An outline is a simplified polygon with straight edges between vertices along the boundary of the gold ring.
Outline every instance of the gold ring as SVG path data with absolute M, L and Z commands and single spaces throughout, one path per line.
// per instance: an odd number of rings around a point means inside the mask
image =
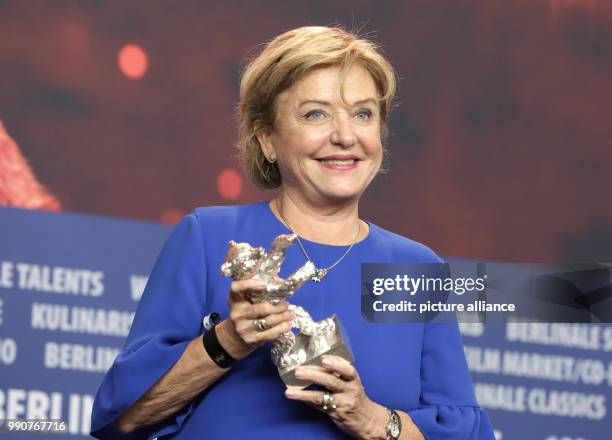
M 334 403 L 334 397 L 328 393 L 323 394 L 322 406 L 322 410 L 326 412 L 331 412 L 331 411 L 336 409 L 337 407 Z
M 264 331 L 268 329 L 269 327 L 265 318 L 261 318 L 253 321 L 253 324 L 255 328 L 259 331 Z

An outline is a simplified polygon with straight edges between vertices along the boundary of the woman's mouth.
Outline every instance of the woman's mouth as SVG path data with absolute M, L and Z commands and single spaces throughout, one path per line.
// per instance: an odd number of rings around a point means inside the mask
M 329 169 L 336 170 L 351 170 L 356 168 L 358 160 L 353 159 L 319 159 L 319 162 L 325 167 Z

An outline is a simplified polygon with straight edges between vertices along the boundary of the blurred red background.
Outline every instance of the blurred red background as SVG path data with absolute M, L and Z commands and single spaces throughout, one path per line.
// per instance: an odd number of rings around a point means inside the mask
M 289 3 L 282 1 L 184 2 L 152 1 L 0 1 L 0 115 L 22 158 L 22 170 L 27 160 L 41 185 L 34 193 L 52 202 L 25 206 L 108 215 L 172 223 L 198 205 L 250 202 L 270 197 L 246 182 L 235 157 L 236 127 L 234 110 L 237 103 L 240 72 L 244 58 L 255 53 L 261 43 L 290 28 L 310 24 L 337 24 L 358 29 L 380 43 L 401 77 L 397 106 L 390 119 L 390 174 L 379 177 L 363 198 L 361 217 L 427 244 L 443 255 L 509 261 L 612 260 L 612 204 L 610 199 L 612 70 L 612 2 L 589 0 L 516 0 L 367 2 L 342 0 Z M 16 187 L 7 180 L 15 164 L 5 136 L 0 155 L 0 204 L 19 205 L 8 193 Z

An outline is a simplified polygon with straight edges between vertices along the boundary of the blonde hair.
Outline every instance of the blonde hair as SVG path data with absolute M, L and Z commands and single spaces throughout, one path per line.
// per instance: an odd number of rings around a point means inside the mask
M 260 54 L 248 64 L 242 77 L 240 88 L 239 119 L 239 149 L 244 168 L 250 178 L 257 187 L 268 189 L 279 187 L 282 183 L 278 165 L 267 161 L 256 135 L 262 130 L 273 130 L 276 118 L 276 99 L 280 93 L 289 88 L 306 74 L 314 69 L 332 66 L 341 66 L 341 85 L 354 64 L 358 63 L 368 71 L 374 80 L 379 97 L 381 124 L 381 135 L 384 139 L 387 134 L 386 120 L 391 109 L 396 89 L 396 79 L 394 69 L 379 51 L 375 44 L 339 27 L 327 27 L 310 26 L 294 29 L 278 36 L 268 43 Z M 343 90 L 340 94 L 344 100 Z

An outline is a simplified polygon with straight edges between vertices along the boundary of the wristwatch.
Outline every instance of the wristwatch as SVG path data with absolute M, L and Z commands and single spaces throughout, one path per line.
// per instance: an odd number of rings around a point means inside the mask
M 386 408 L 388 413 L 389 419 L 386 429 L 386 440 L 398 440 L 401 433 L 401 420 L 399 416 L 396 411 L 388 408 Z

